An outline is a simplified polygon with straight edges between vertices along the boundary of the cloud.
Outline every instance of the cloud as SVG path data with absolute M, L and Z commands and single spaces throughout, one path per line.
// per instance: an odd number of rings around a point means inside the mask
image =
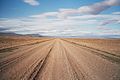
M 108 31 L 113 30 L 109 28 L 104 26 L 98 26 L 97 29 L 104 31 Z
M 93 14 L 98 14 L 103 11 L 113 6 L 117 6 L 120 5 L 120 0 L 104 0 L 104 1 L 96 3 L 92 5 L 86 6 L 81 7 L 78 9 L 80 13 Z
M 66 18 L 71 19 L 79 19 L 83 20 L 88 19 L 95 19 L 93 20 L 98 19 L 119 19 L 120 17 L 119 15 L 114 15 L 108 14 L 110 15 L 105 14 L 103 15 L 87 15 L 75 16 L 69 16 Z
M 33 15 L 29 17 L 38 18 L 44 18 L 53 17 L 57 17 L 58 13 L 59 12 L 48 12 L 41 14 L 37 15 Z
M 114 12 L 111 14 L 120 15 L 120 12 Z
M 119 6 L 120 4 L 120 0 L 103 0 L 105 1 L 95 3 L 91 5 L 85 6 L 83 6 L 77 9 L 60 9 L 59 12 L 59 17 L 64 18 L 67 16 L 74 14 L 80 14 L 78 15 L 83 14 L 90 14 L 94 15 L 98 14 L 107 9 L 113 6 Z
M 114 20 L 107 20 L 102 22 L 101 25 L 105 25 L 109 24 L 118 23 L 120 22 L 120 20 L 112 19 Z
M 34 6 L 38 6 L 40 3 L 36 0 L 23 0 L 24 2 L 30 5 Z
M 99 35 L 106 37 L 111 37 L 112 38 L 117 37 L 115 38 L 120 38 L 120 30 L 118 29 L 113 29 L 109 27 L 103 26 L 98 26 L 97 28 L 100 32 L 99 31 Z M 116 35 L 118 36 L 115 36 Z
M 104 30 L 103 32 L 102 30 L 102 35 L 119 35 L 120 36 L 120 30 Z M 120 38 L 120 37 L 119 37 L 119 38 Z
M 69 17 L 65 19 L 57 18 L 49 18 L 45 16 L 51 16 L 58 15 L 58 13 L 56 12 L 49 12 L 39 15 L 31 15 L 30 17 L 18 18 L 9 19 L 9 18 L 4 19 L 0 19 L 0 29 L 4 28 L 6 29 L 2 31 L 9 32 L 13 32 L 21 34 L 37 34 L 35 33 L 49 36 L 53 35 L 51 36 L 73 36 L 73 35 L 75 36 L 82 35 L 86 34 L 87 31 L 87 34 L 91 34 L 91 32 L 94 33 L 99 34 L 97 33 L 102 34 L 98 31 L 101 31 L 101 29 L 105 32 L 110 31 L 110 30 L 103 27 L 108 24 L 113 24 L 112 22 L 113 22 L 117 20 L 115 19 L 119 19 L 119 15 L 115 15 L 111 14 L 107 15 L 89 15 L 73 16 L 69 16 Z M 103 26 L 99 28 L 99 29 L 95 26 Z M 111 22 L 105 22 L 109 20 L 110 20 Z M 102 24 L 103 23 L 105 24 Z
M 38 17 L 39 15 L 40 18 L 47 17 L 53 17 L 57 18 L 55 17 L 59 18 L 64 19 L 68 17 L 68 16 L 75 15 L 86 15 L 84 14 L 89 15 L 97 15 L 103 11 L 113 6 L 119 6 L 120 4 L 120 0 L 103 0 L 105 1 L 95 3 L 91 5 L 85 6 L 83 6 L 77 9 L 66 9 L 62 8 L 60 9 L 56 12 L 49 12 L 37 15 L 31 16 L 34 17 Z M 117 14 L 120 12 L 115 12 L 117 13 L 113 13 L 113 14 Z

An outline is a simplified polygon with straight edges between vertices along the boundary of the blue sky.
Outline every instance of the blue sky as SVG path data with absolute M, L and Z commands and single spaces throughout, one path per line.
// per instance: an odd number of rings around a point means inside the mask
M 0 8 L 1 12 L 0 17 L 21 17 L 30 15 L 43 13 L 46 12 L 56 11 L 61 8 L 79 8 L 81 6 L 87 5 L 91 4 L 95 2 L 102 1 L 100 0 L 93 0 L 89 1 L 85 0 L 56 0 L 58 1 L 54 0 L 38 0 L 40 4 L 41 5 L 35 6 L 34 7 L 23 2 L 23 0 L 13 0 L 13 2 L 9 0 L 1 0 L 0 3 Z M 117 7 L 116 9 L 118 9 Z
M 54 36 L 77 36 L 91 34 L 91 35 L 95 34 L 100 35 L 120 35 L 120 0 L 90 0 L 92 1 L 86 0 L 11 0 L 0 0 L 0 31 L 3 32 L 13 32 L 21 34 L 38 34 Z
M 24 17 L 26 16 L 38 14 L 46 12 L 56 11 L 61 8 L 74 8 L 74 9 L 78 8 L 82 6 L 90 5 L 97 2 L 104 1 L 102 0 L 90 0 L 92 1 L 84 0 L 56 0 L 58 1 L 54 0 L 38 0 L 40 4 L 41 5 L 36 6 L 32 6 L 27 4 L 22 1 L 24 0 L 12 0 L 14 1 L 6 0 L 1 0 L 0 3 L 0 10 L 1 14 L 0 12 L 0 17 L 7 18 L 20 17 Z M 107 10 L 103 11 L 103 13 L 112 13 L 114 10 L 114 12 L 116 11 L 120 11 L 120 6 L 115 6 L 113 7 L 112 7 Z

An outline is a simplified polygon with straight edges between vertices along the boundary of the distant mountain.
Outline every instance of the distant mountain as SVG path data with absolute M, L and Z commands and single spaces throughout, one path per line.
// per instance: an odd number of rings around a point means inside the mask
M 22 36 L 22 35 L 10 32 L 0 32 L 0 36 Z
M 59 37 L 64 38 L 64 37 L 73 38 L 120 38 L 120 35 L 99 35 L 91 34 L 93 35 L 90 34 L 78 36 L 43 36 L 39 34 L 27 34 L 23 35 L 10 32 L 0 32 L 0 36 L 22 36 L 35 37 L 53 37 L 58 38 L 56 37 L 61 38 Z
M 26 34 L 26 36 L 37 37 L 44 37 L 42 35 L 38 34 Z
M 36 34 L 27 34 L 23 35 L 10 32 L 0 32 L 0 36 L 24 36 L 37 37 L 44 37 L 42 35 Z

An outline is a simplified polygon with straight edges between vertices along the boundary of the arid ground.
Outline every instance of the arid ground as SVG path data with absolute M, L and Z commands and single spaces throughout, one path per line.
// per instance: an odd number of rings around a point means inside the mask
M 120 80 L 120 39 L 85 39 L 65 38 L 27 38 L 18 38 L 12 37 L 14 38 L 6 37 L 0 37 L 0 80 Z

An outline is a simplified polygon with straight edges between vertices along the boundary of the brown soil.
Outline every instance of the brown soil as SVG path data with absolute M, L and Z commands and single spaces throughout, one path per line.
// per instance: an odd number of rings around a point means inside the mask
M 0 55 L 0 80 L 120 80 L 120 55 L 119 51 L 120 47 L 120 40 L 91 39 L 61 39 L 57 38 L 53 39 L 49 38 L 43 38 L 39 39 L 34 39 L 26 40 L 26 44 L 23 44 L 21 40 L 18 41 L 21 42 L 16 45 L 18 46 L 13 46 L 1 48 Z M 9 40 L 5 42 L 7 42 L 11 41 Z

